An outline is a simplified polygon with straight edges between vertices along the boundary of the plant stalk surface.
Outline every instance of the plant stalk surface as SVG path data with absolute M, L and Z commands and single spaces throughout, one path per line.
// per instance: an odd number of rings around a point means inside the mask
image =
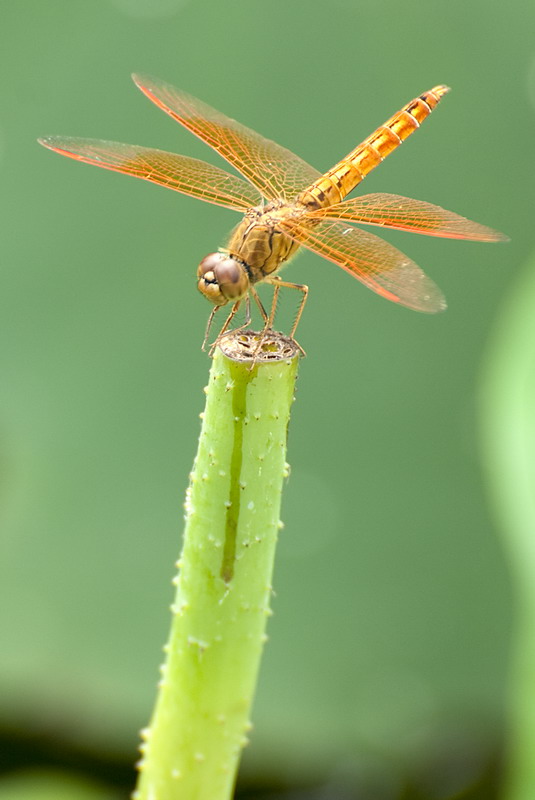
M 142 732 L 140 772 L 135 800 L 229 800 L 232 796 L 241 752 L 247 740 L 250 713 L 270 609 L 275 548 L 278 535 L 282 485 L 287 472 L 286 445 L 290 408 L 293 399 L 298 357 L 290 342 L 274 334 L 259 356 L 251 360 L 251 334 L 240 334 L 232 345 L 216 351 L 210 374 L 198 448 L 186 500 L 186 523 L 170 632 L 155 709 L 149 727 Z

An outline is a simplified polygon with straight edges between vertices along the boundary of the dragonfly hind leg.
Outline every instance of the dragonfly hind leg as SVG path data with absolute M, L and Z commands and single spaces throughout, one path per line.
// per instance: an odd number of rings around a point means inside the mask
M 269 320 L 269 328 L 273 323 L 280 288 L 284 287 L 298 290 L 302 292 L 302 296 L 290 334 L 290 338 L 294 340 L 294 336 L 302 315 L 307 299 L 309 290 L 307 285 L 284 281 L 279 276 L 274 276 L 265 280 L 274 285 L 274 292 L 271 310 Z
M 273 328 L 279 294 L 282 287 L 299 290 L 303 293 L 297 311 L 289 336 L 302 354 L 306 355 L 305 351 L 294 338 L 295 332 L 301 318 L 308 294 L 308 286 L 284 281 L 277 276 L 265 278 L 266 283 L 272 284 L 274 288 L 270 311 L 268 314 L 254 286 L 249 286 L 249 294 L 235 302 L 215 340 L 210 347 L 208 355 L 212 356 L 217 345 L 227 336 L 234 335 L 247 328 L 251 322 L 251 316 L 250 297 L 252 296 L 260 312 L 264 324 L 253 353 L 253 366 L 257 356 Z M 229 330 L 230 326 L 240 307 L 243 300 L 245 300 L 245 321 L 236 328 Z M 203 350 L 206 345 L 215 314 L 222 306 L 218 306 L 213 309 L 209 317 L 203 342 Z
M 294 338 L 295 332 L 300 321 L 307 298 L 308 292 L 308 286 L 284 281 L 277 276 L 272 277 L 267 277 L 264 282 L 272 284 L 274 288 L 270 312 L 271 313 L 267 314 L 254 287 L 250 286 L 250 290 L 262 314 L 264 321 L 264 327 L 261 333 L 254 355 L 256 356 L 260 350 L 269 332 L 273 330 L 273 326 L 280 290 L 283 287 L 294 289 L 298 290 L 302 292 L 302 297 L 290 332 L 289 337 L 295 344 L 300 351 L 302 355 L 306 355 L 304 350 Z

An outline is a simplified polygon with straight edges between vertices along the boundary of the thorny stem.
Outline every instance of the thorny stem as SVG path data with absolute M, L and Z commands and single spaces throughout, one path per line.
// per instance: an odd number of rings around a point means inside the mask
M 157 701 L 150 727 L 144 730 L 138 787 L 133 796 L 138 800 L 227 800 L 232 796 L 240 755 L 250 726 L 249 717 L 265 635 L 276 541 L 278 532 L 282 484 L 286 471 L 286 437 L 298 363 L 295 348 L 278 351 L 273 342 L 266 342 L 261 356 L 251 370 L 251 360 L 237 361 L 217 349 L 210 374 L 199 445 L 186 501 L 186 525 L 170 634 Z M 250 334 L 240 334 L 241 343 L 251 352 Z

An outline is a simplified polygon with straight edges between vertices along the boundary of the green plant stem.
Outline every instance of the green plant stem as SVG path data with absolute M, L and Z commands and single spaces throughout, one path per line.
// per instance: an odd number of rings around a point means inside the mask
M 506 774 L 502 797 L 506 800 L 533 800 L 535 796 L 535 345 L 535 253 L 518 277 L 516 285 L 503 306 L 492 336 L 486 363 L 482 396 L 483 441 L 486 470 L 491 499 L 499 524 L 506 555 L 509 562 L 515 610 L 511 659 L 508 712 L 508 733 Z
M 150 727 L 144 731 L 138 786 L 134 796 L 139 800 L 228 800 L 232 795 L 240 754 L 245 743 L 267 621 L 283 479 L 286 473 L 286 437 L 297 366 L 297 356 L 268 363 L 238 363 L 217 350 L 211 369 L 198 451 L 186 500 L 186 526 L 170 635 L 157 701 Z

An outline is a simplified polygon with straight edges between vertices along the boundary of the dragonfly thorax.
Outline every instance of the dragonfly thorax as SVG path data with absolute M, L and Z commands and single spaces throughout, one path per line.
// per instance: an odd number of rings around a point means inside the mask
M 230 301 L 235 301 L 243 297 L 249 289 L 249 278 L 244 263 L 234 258 L 227 252 L 219 251 L 208 255 L 202 259 L 197 271 L 198 289 L 204 296 L 217 306 L 223 305 Z

